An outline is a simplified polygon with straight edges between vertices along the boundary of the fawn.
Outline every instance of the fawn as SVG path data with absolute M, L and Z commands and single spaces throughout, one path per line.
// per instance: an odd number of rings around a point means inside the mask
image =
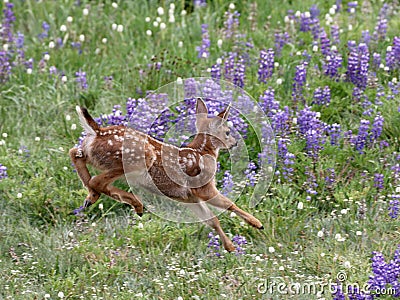
M 235 250 L 233 243 L 226 235 L 222 229 L 218 219 L 209 208 L 206 203 L 218 208 L 232 211 L 242 218 L 249 224 L 259 229 L 263 229 L 261 222 L 253 216 L 237 207 L 233 202 L 219 192 L 216 187 L 214 178 L 216 170 L 216 163 L 220 149 L 230 149 L 238 143 L 230 134 L 230 129 L 226 122 L 228 117 L 230 106 L 215 117 L 209 119 L 207 107 L 199 97 L 196 103 L 196 134 L 192 141 L 185 147 L 178 147 L 159 141 L 146 134 L 121 125 L 105 127 L 101 128 L 93 119 L 85 108 L 76 106 L 80 121 L 86 133 L 85 137 L 80 148 L 72 148 L 69 152 L 72 161 L 83 184 L 88 190 L 88 195 L 83 203 L 85 208 L 96 202 L 102 193 L 118 201 L 131 205 L 140 216 L 143 212 L 143 204 L 135 194 L 116 188 L 111 184 L 117 179 L 123 177 L 136 184 L 154 193 L 158 193 L 180 202 L 195 204 L 189 206 L 200 219 L 214 229 L 219 235 L 225 249 L 231 251 Z M 91 176 L 87 167 L 87 163 L 104 172 L 97 176 Z

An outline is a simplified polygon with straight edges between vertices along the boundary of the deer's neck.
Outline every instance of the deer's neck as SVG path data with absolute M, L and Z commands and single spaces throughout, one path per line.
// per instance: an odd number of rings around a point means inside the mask
M 196 135 L 192 142 L 189 143 L 187 147 L 190 148 L 194 149 L 198 151 L 204 155 L 204 154 L 208 154 L 213 156 L 216 158 L 218 157 L 219 149 L 219 148 L 213 145 L 212 141 L 212 137 L 210 135 L 203 133 L 201 133 Z

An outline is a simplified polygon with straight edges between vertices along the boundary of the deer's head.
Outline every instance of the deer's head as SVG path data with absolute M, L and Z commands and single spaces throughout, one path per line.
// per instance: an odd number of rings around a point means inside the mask
M 201 98 L 197 98 L 196 109 L 196 124 L 197 134 L 206 134 L 210 139 L 210 141 L 215 148 L 222 149 L 229 149 L 235 146 L 237 143 L 236 139 L 231 135 L 231 131 L 228 125 L 227 121 L 230 109 L 230 105 L 223 111 L 219 113 L 216 117 L 210 118 L 208 116 L 208 110 L 206 105 Z

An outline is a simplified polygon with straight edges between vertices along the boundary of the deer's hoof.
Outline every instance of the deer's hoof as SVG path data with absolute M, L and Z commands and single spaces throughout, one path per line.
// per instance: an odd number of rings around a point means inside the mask
M 141 212 L 137 213 L 138 216 L 141 217 L 143 216 L 143 212 Z
M 86 199 L 85 200 L 83 205 L 85 209 L 86 208 L 87 208 L 92 205 L 92 202 L 90 200 Z

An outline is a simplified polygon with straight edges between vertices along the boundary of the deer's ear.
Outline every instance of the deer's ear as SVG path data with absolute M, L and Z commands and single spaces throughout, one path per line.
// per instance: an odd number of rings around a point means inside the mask
M 197 98 L 196 107 L 196 114 L 205 114 L 207 117 L 208 111 L 207 107 L 203 100 L 199 97 Z
M 202 99 L 201 98 L 197 98 L 196 109 L 196 128 L 198 132 L 206 130 L 205 126 L 209 123 L 207 123 L 208 110 L 206 105 Z
M 228 118 L 231 106 L 231 104 L 229 104 L 227 108 L 223 111 L 218 114 L 218 117 L 224 120 L 227 120 Z

